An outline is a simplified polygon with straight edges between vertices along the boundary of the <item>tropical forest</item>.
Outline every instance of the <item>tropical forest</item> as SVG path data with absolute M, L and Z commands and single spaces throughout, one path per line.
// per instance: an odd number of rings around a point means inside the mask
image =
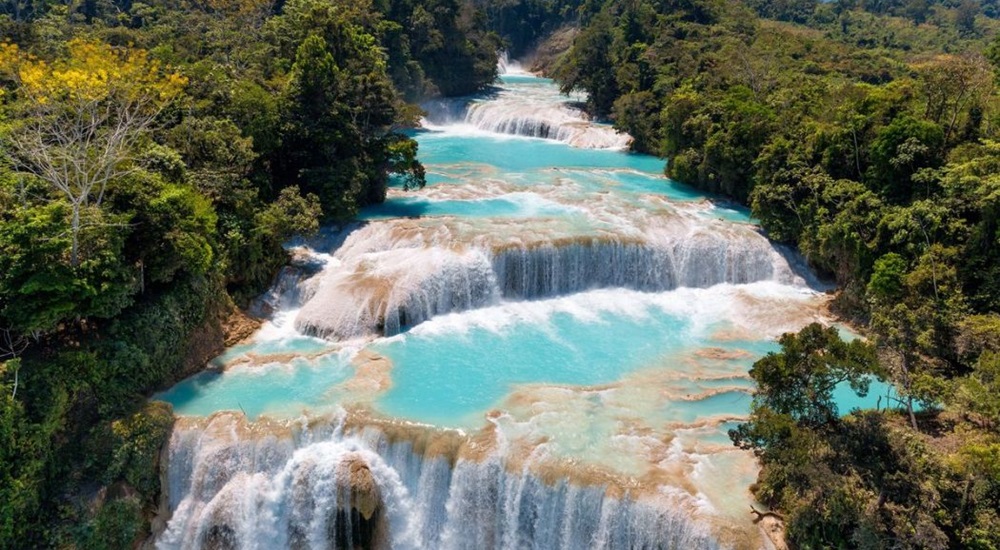
M 970 0 L 0 0 L 0 549 L 716 549 L 1000 549 L 1000 1 Z

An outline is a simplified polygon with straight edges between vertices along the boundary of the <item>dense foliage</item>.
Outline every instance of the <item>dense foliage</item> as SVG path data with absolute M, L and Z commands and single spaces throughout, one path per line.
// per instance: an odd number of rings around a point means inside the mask
M 0 9 L 0 407 L 0 547 L 80 546 L 117 549 L 142 538 L 157 497 L 156 452 L 169 429 L 170 411 L 143 404 L 143 396 L 177 378 L 197 357 L 186 356 L 232 307 L 259 292 L 286 258 L 279 244 L 290 235 L 351 218 L 364 205 L 382 200 L 390 172 L 412 187 L 424 182 L 414 142 L 402 132 L 418 115 L 411 102 L 432 94 L 466 94 L 493 82 L 500 39 L 517 55 L 562 25 L 576 25 L 574 44 L 550 70 L 564 89 L 588 91 L 588 110 L 635 136 L 634 149 L 668 157 L 670 177 L 748 204 L 771 238 L 797 245 L 813 266 L 840 282 L 839 310 L 858 321 L 872 344 L 846 343 L 818 326 L 782 338 L 782 352 L 762 359 L 751 372 L 759 384 L 750 419 L 732 434 L 736 443 L 759 454 L 763 468 L 755 495 L 786 516 L 791 542 L 800 547 L 1000 547 L 1000 113 L 996 88 L 1000 67 L 1000 5 L 990 0 L 743 0 L 518 0 L 464 2 L 458 0 L 130 2 L 107 0 L 71 4 L 2 0 Z M 887 375 L 900 388 L 897 409 L 849 413 L 836 408 L 829 391 L 838 381 L 862 388 L 870 374 Z
M 66 547 L 123 548 L 146 536 L 159 491 L 156 461 L 173 421 L 169 409 L 144 404 L 145 396 L 202 364 L 224 339 L 221 321 L 234 307 L 260 292 L 287 258 L 280 244 L 292 235 L 313 233 L 321 223 L 351 219 L 364 205 L 383 200 L 391 173 L 407 187 L 424 185 L 424 169 L 416 159 L 417 145 L 402 130 L 413 125 L 419 109 L 408 103 L 429 95 L 469 93 L 494 81 L 499 38 L 484 29 L 484 18 L 471 4 L 452 0 L 353 2 L 334 0 L 163 2 L 92 2 L 65 4 L 13 0 L 0 2 L 0 499 L 0 548 Z
M 581 3 L 576 13 L 580 29 L 572 46 L 550 70 L 564 88 L 589 92 L 588 110 L 635 136 L 634 148 L 667 157 L 669 177 L 749 205 L 771 238 L 797 245 L 812 265 L 839 282 L 838 311 L 858 321 L 877 350 L 880 367 L 898 386 L 901 413 L 868 411 L 843 418 L 829 408 L 813 376 L 829 381 L 839 378 L 831 364 L 816 373 L 815 348 L 823 365 L 837 353 L 809 330 L 783 339 L 784 353 L 761 361 L 753 370 L 760 387 L 751 421 L 733 436 L 740 445 L 758 450 L 763 466 L 756 496 L 787 515 L 792 543 L 802 547 L 999 547 L 1000 439 L 996 419 L 996 347 L 1000 337 L 1000 107 L 996 86 L 1000 73 L 1000 23 L 995 3 L 974 1 L 836 2 L 749 0 L 739 3 L 718 0 L 610 1 Z

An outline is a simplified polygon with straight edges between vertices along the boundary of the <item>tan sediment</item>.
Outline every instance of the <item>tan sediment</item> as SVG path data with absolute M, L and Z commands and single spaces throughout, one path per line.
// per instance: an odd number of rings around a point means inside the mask
M 752 354 L 748 351 L 740 349 L 734 350 L 728 350 L 723 348 L 712 347 L 708 348 L 703 348 L 694 352 L 695 355 L 701 358 L 716 360 L 732 360 L 752 357 Z
M 393 366 L 389 359 L 370 350 L 365 349 L 358 353 L 352 360 L 352 365 L 355 370 L 355 375 L 336 388 L 338 394 L 342 394 L 352 402 L 362 402 L 369 401 L 377 395 L 386 391 L 392 386 L 391 373 Z
M 547 485 L 552 486 L 564 479 L 575 485 L 585 487 L 605 487 L 605 493 L 607 497 L 618 499 L 630 497 L 635 498 L 648 489 L 636 478 L 619 474 L 606 468 L 592 465 L 587 465 L 571 460 L 544 460 L 531 465 L 528 469 Z
M 616 419 L 621 427 L 621 431 L 623 435 L 655 437 L 665 444 L 669 444 L 674 438 L 676 434 L 663 434 L 647 424 L 643 423 L 642 419 L 635 417 L 616 416 Z
M 761 533 L 772 546 L 774 550 L 788 550 L 786 529 L 783 521 L 773 517 L 763 517 L 758 523 L 758 527 Z
M 744 415 L 721 414 L 703 418 L 694 422 L 668 422 L 663 425 L 671 430 L 716 427 L 724 423 L 745 421 L 748 418 Z
M 249 352 L 234 358 L 223 365 L 223 369 L 229 369 L 238 366 L 257 367 L 276 363 L 285 364 L 289 363 L 295 360 L 301 360 L 312 361 L 331 353 L 331 350 L 322 350 L 311 353 L 292 352 L 272 353 L 263 353 Z
M 749 321 L 755 326 L 784 327 L 788 330 L 795 330 L 812 322 L 829 322 L 824 313 L 824 302 L 829 301 L 829 297 L 821 297 L 815 307 L 803 307 L 800 302 L 775 300 L 767 297 L 760 297 L 745 293 L 737 293 L 735 298 L 750 317 Z
M 409 442 L 414 453 L 427 458 L 443 458 L 453 465 L 460 459 L 480 461 L 495 450 L 495 439 L 489 426 L 471 436 L 459 430 L 438 428 L 433 426 L 384 417 L 363 406 L 358 405 L 349 408 L 343 424 L 345 433 L 360 433 L 368 429 L 376 429 L 391 443 Z
M 707 381 L 751 379 L 744 366 L 736 366 L 722 371 L 712 368 L 706 368 L 705 364 L 689 356 L 685 355 L 678 357 L 672 357 L 659 360 L 650 367 L 637 370 L 624 376 L 616 385 L 627 386 L 647 386 L 651 384 L 665 384 L 682 381 Z M 678 369 L 674 366 L 679 361 L 683 363 L 684 369 Z
M 716 331 L 711 335 L 711 339 L 717 341 L 742 341 L 754 339 L 757 336 L 747 329 L 739 327 L 732 327 L 734 328 L 721 329 Z
M 713 381 L 751 379 L 745 372 L 739 371 L 720 373 L 700 373 L 689 370 L 685 372 L 653 368 L 632 372 L 616 382 L 583 386 L 568 384 L 558 384 L 538 383 L 521 385 L 504 399 L 504 404 L 507 408 L 514 409 L 530 410 L 535 404 L 547 404 L 545 396 L 536 394 L 538 389 L 561 389 L 578 394 L 589 393 L 597 393 L 615 390 L 655 391 L 660 397 L 673 401 L 698 401 L 722 394 L 739 392 L 750 395 L 753 389 L 735 384 L 709 388 L 702 388 L 692 393 L 689 387 L 670 385 L 679 382 L 689 382 L 694 384 Z
M 231 347 L 247 340 L 261 327 L 262 321 L 250 315 L 244 311 L 238 308 L 234 308 L 223 322 L 222 325 L 224 336 L 224 347 Z
M 726 387 L 713 388 L 702 391 L 698 393 L 678 394 L 668 394 L 670 399 L 674 401 L 683 401 L 690 402 L 699 401 L 727 393 L 743 393 L 750 396 L 753 391 L 744 387 L 736 386 L 724 386 Z
M 389 359 L 370 350 L 362 350 L 351 359 L 351 364 L 354 368 L 354 376 L 328 390 L 326 395 L 330 402 L 336 402 L 348 408 L 359 404 L 363 405 L 372 401 L 380 394 L 392 387 L 392 363 Z
M 491 249 L 494 254 L 500 254 L 510 251 L 531 251 L 543 248 L 565 248 L 574 246 L 593 247 L 605 245 L 626 246 L 648 246 L 649 244 L 642 238 L 600 231 L 595 234 L 591 234 L 529 240 L 512 239 L 491 245 Z

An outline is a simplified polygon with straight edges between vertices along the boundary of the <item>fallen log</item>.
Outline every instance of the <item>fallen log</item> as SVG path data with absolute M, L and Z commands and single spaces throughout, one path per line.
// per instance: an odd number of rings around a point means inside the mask
M 751 513 L 757 517 L 752 522 L 756 524 L 766 517 L 771 517 L 783 522 L 785 518 L 779 513 L 771 511 L 760 511 L 756 509 L 753 505 L 750 505 Z

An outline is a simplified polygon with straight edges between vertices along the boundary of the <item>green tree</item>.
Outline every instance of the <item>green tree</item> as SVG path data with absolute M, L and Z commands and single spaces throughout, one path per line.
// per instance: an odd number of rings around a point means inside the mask
M 976 34 L 976 16 L 979 14 L 980 8 L 979 4 L 973 0 L 962 0 L 958 5 L 956 9 L 954 22 L 957 29 L 962 33 L 971 35 Z
M 751 421 L 731 433 L 738 444 L 754 448 L 760 447 L 753 435 L 753 417 L 756 412 L 764 409 L 780 415 L 786 415 L 801 426 L 818 427 L 839 421 L 839 409 L 833 397 L 833 391 L 840 384 L 847 384 L 860 395 L 866 394 L 872 376 L 880 372 L 874 349 L 871 345 L 860 340 L 843 341 L 836 328 L 812 323 L 797 334 L 787 333 L 780 338 L 781 349 L 779 353 L 770 353 L 755 363 L 749 372 L 757 385 L 751 409 Z
M 914 175 L 921 169 L 938 167 L 942 161 L 940 155 L 943 148 L 945 137 L 943 129 L 933 122 L 917 120 L 907 114 L 895 118 L 889 125 L 881 129 L 872 141 L 870 148 L 871 163 L 865 178 L 885 196 L 894 201 L 907 202 L 917 195 L 914 183 Z M 925 187 L 923 190 L 925 198 L 930 195 L 930 190 Z
M 384 199 L 386 181 L 394 154 L 390 147 L 402 138 L 391 131 L 397 115 L 395 94 L 386 73 L 386 63 L 372 36 L 350 22 L 342 20 L 332 26 L 341 36 L 333 50 L 322 36 L 311 35 L 299 46 L 286 95 L 289 101 L 288 118 L 289 131 L 285 135 L 280 153 L 274 160 L 276 178 L 298 183 L 303 190 L 318 196 L 327 217 L 338 220 L 349 219 L 361 206 Z
M 960 408 L 968 414 L 973 415 L 988 429 L 997 430 L 1000 426 L 1000 353 L 992 351 L 986 351 L 979 357 L 973 372 L 957 381 L 957 387 L 953 398 Z
M 83 259 L 74 265 L 70 260 L 73 248 L 69 214 L 71 206 L 62 201 L 51 201 L 44 204 L 18 208 L 0 215 L 0 315 L 5 327 L 22 334 L 52 332 L 64 321 L 88 317 L 112 317 L 129 304 L 136 289 L 136 273 L 122 258 L 126 235 L 120 228 L 122 221 L 92 207 L 81 212 L 81 219 L 92 227 L 75 244 Z
M 587 105 L 590 112 L 599 117 L 607 116 L 611 112 L 619 91 L 614 74 L 606 69 L 612 65 L 613 20 L 609 14 L 603 13 L 593 19 L 587 27 L 574 39 L 573 46 L 555 69 L 555 74 L 560 83 L 560 88 L 563 93 L 568 93 L 574 90 L 581 90 L 587 93 Z

